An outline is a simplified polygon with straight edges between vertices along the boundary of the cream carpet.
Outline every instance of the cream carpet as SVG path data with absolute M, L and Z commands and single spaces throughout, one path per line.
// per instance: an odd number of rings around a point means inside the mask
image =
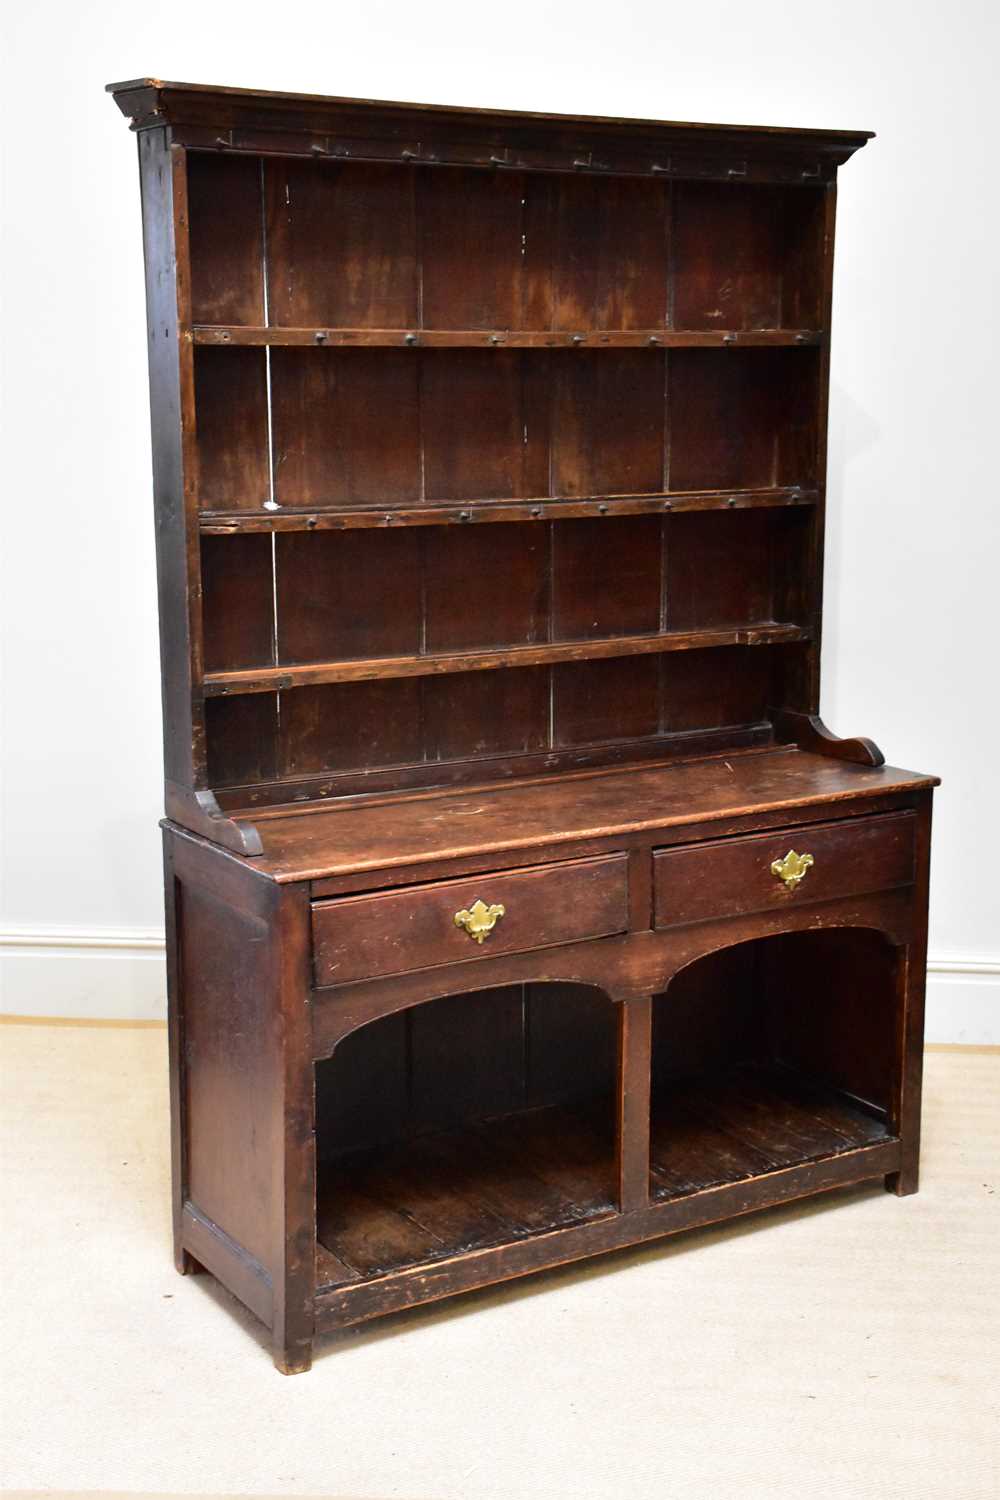
M 169 1253 L 165 1035 L 161 1029 L 4 1026 L 5 1193 L 4 1480 L 14 1494 L 319 1496 L 413 1500 L 759 1500 L 808 1495 L 824 1500 L 995 1500 L 1000 1492 L 1000 1053 L 932 1052 L 928 1058 L 923 1191 L 902 1201 L 873 1188 L 781 1210 L 402 1316 L 319 1344 L 313 1373 L 285 1379 L 272 1368 L 263 1331 L 206 1277 L 180 1279 Z

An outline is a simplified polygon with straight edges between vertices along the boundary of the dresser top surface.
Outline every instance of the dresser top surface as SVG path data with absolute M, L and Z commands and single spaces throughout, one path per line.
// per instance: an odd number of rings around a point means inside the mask
M 568 774 L 486 787 L 390 795 L 380 798 L 249 814 L 262 839 L 264 854 L 248 861 L 257 871 L 281 883 L 338 876 L 556 845 L 823 804 L 824 815 L 829 804 L 925 790 L 938 784 L 938 778 L 887 766 L 871 768 L 782 747 L 671 764 Z

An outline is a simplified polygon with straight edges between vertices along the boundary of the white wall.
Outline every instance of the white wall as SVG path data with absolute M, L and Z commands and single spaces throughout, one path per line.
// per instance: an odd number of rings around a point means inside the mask
M 364 5 L 176 2 L 160 8 L 109 2 L 5 7 L 6 213 L 2 348 L 6 382 L 4 549 L 3 942 L 8 1011 L 147 1016 L 163 1012 L 158 818 L 160 807 L 159 709 L 141 253 L 135 142 L 102 85 L 139 75 L 284 89 L 501 107 L 874 130 L 879 134 L 841 173 L 832 390 L 824 716 L 837 732 L 873 735 L 894 764 L 940 773 L 932 893 L 931 1037 L 1000 1042 L 1000 831 L 987 771 L 996 767 L 997 513 L 994 471 L 998 351 L 995 69 L 1000 32 L 993 0 L 842 0 L 835 6 L 804 0 L 582 3 L 510 0 L 504 5 L 370 0 Z

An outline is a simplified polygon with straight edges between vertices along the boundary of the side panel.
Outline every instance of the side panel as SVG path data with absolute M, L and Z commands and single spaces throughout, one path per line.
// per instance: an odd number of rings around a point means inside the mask
M 139 138 L 146 290 L 152 450 L 159 606 L 165 775 L 180 787 L 205 786 L 202 712 L 193 702 L 193 677 L 201 677 L 200 565 L 193 509 L 195 476 L 192 472 L 194 429 L 192 345 L 185 322 L 189 299 L 187 241 L 185 152 L 169 145 L 166 129 L 142 131 Z
M 311 1340 L 314 1248 L 313 1070 L 309 1046 L 308 900 L 304 887 L 280 887 L 220 851 L 167 829 L 165 835 L 170 923 L 168 931 L 176 1253 L 179 1270 L 191 1269 L 190 1258 L 206 1267 L 272 1327 L 279 1366 L 298 1369 L 308 1366 Z

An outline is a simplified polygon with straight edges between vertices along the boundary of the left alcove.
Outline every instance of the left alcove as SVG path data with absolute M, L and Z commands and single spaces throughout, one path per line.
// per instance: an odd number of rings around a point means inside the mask
M 583 986 L 550 983 L 518 985 L 433 999 L 374 1021 L 349 1034 L 316 1070 L 317 1239 L 351 1274 L 366 1278 L 503 1244 L 609 1215 L 615 1211 L 615 1091 L 617 1047 L 616 1009 L 602 992 Z

